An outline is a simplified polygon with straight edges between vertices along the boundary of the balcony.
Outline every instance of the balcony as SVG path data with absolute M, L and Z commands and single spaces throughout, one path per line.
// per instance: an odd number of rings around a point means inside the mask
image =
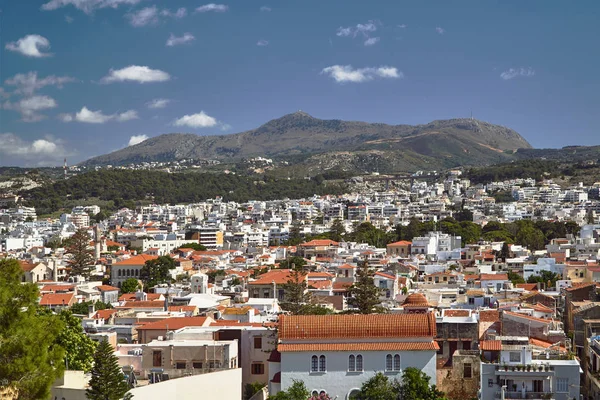
M 552 392 L 535 392 L 529 391 L 523 392 L 517 391 L 519 392 L 512 392 L 506 391 L 504 397 L 505 400 L 529 399 L 534 400 L 541 400 L 548 399 L 553 400 L 554 398 Z M 497 391 L 494 399 L 502 399 L 501 391 Z
M 495 366 L 495 375 L 512 376 L 525 376 L 533 378 L 536 377 L 541 377 L 554 376 L 554 367 L 546 364 L 537 364 L 533 365 L 499 365 Z

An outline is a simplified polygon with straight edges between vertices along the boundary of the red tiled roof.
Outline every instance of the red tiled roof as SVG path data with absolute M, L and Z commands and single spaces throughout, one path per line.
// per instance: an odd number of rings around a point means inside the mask
M 131 266 L 144 265 L 146 261 L 153 260 L 158 258 L 159 257 L 145 254 L 140 254 L 135 256 L 134 256 L 124 260 L 118 262 L 113 264 L 113 265 L 118 266 Z
M 26 261 L 24 261 L 20 260 L 19 263 L 21 267 L 21 268 L 24 272 L 28 272 L 32 271 L 35 267 L 39 265 L 39 263 L 33 263 Z
M 336 291 L 347 291 L 352 285 L 352 283 L 346 282 L 333 282 L 333 290 Z
M 105 320 L 109 318 L 112 315 L 118 312 L 118 310 L 116 309 L 106 309 L 104 310 L 99 310 L 94 314 L 93 319 L 101 319 Z
M 274 383 L 281 383 L 281 372 L 278 372 L 274 374 L 272 379 L 271 382 Z
M 242 326 L 251 327 L 271 327 L 275 325 L 271 323 L 261 324 L 263 323 L 249 323 L 245 322 L 243 323 L 237 320 L 217 320 L 219 321 L 211 322 L 210 326 L 213 327 L 225 327 L 229 326 L 236 327 Z
M 287 281 L 291 279 L 291 269 L 282 269 L 280 270 L 272 270 L 261 275 L 254 281 L 248 282 L 248 285 L 266 285 L 274 283 L 279 285 L 287 283 Z M 304 279 L 304 274 L 300 277 Z
M 75 287 L 75 285 L 60 285 L 54 284 L 56 285 L 44 285 L 40 290 L 40 292 L 62 292 L 73 291 Z
M 163 330 L 167 329 L 171 330 L 175 330 L 190 326 L 205 326 L 208 318 L 203 316 L 198 316 L 196 317 L 176 317 L 168 318 L 158 321 L 149 323 L 144 325 L 137 328 L 138 331 L 143 330 Z
M 508 280 L 508 275 L 506 274 L 482 274 L 481 273 L 480 278 L 481 281 L 486 280 Z
M 412 246 L 412 242 L 408 241 L 399 241 L 395 242 L 387 244 L 387 247 L 404 246 Z
M 358 267 L 349 264 L 345 264 L 343 265 L 338 267 L 338 269 L 355 269 Z
M 134 293 L 124 293 L 119 297 L 119 301 L 132 301 L 130 302 L 136 301 L 136 294 Z M 163 301 L 160 299 L 161 295 L 160 293 L 147 293 L 146 296 L 146 301 Z
M 389 279 L 395 280 L 396 278 L 396 277 L 389 274 L 384 273 L 380 272 L 376 272 L 375 275 L 378 276 Z
M 508 311 L 504 311 L 505 315 L 517 317 L 524 318 L 529 320 L 547 324 L 549 324 L 553 322 L 550 320 L 533 317 L 525 314 Z
M 170 306 L 168 307 L 168 311 L 179 312 L 194 312 L 197 308 L 197 306 L 181 305 L 183 306 Z
M 123 306 L 118 307 L 121 308 L 150 308 L 161 309 L 161 311 L 164 307 L 164 303 L 161 301 L 126 301 Z
M 534 338 L 529 338 L 529 343 L 532 345 L 544 348 L 548 348 L 552 346 L 554 343 L 549 342 Z M 563 346 L 558 346 L 559 351 L 562 352 L 566 353 L 566 348 Z
M 304 243 L 303 243 L 298 246 L 305 247 L 327 246 L 339 246 L 339 243 L 335 241 L 327 239 L 317 239 Z
M 516 288 L 520 288 L 524 289 L 528 291 L 536 291 L 538 290 L 537 283 L 519 283 L 521 284 L 516 284 Z
M 430 306 L 426 298 L 423 294 L 419 293 L 413 293 L 407 296 L 407 297 L 402 304 L 403 307 L 428 307 Z
M 576 286 L 574 281 L 573 283 L 573 287 L 572 287 L 565 289 L 568 292 L 590 287 L 591 286 L 596 286 L 596 283 L 587 283 Z
M 482 340 L 480 343 L 480 349 L 483 351 L 501 351 L 501 341 L 499 340 Z
M 309 272 L 308 275 L 308 279 L 321 278 L 332 278 L 335 276 L 326 272 Z
M 552 309 L 540 303 L 532 304 L 528 304 L 527 303 L 523 304 L 524 309 L 525 308 L 531 308 L 536 311 L 541 312 L 548 313 L 552 313 L 553 311 Z
M 469 315 L 469 310 L 455 309 L 448 309 L 443 312 L 444 317 L 468 317 Z
M 100 285 L 95 288 L 102 292 L 109 291 L 119 291 L 119 288 L 108 285 Z
M 328 351 L 435 351 L 439 350 L 439 345 L 434 341 L 429 342 L 395 342 L 355 343 L 313 343 L 291 344 L 279 344 L 277 348 L 278 352 L 295 352 Z
M 270 362 L 281 362 L 281 355 L 276 349 L 271 351 L 269 358 L 267 361 Z
M 497 310 L 483 310 L 479 312 L 479 321 L 482 322 L 494 322 L 499 321 L 499 311 Z
M 43 306 L 64 305 L 69 305 L 73 301 L 75 295 L 73 291 L 69 293 L 48 293 L 43 295 L 41 299 L 39 304 Z
M 308 280 L 308 284 L 307 282 L 309 288 L 320 289 L 327 289 L 332 288 L 332 282 L 329 280 Z
M 376 314 L 362 315 L 340 315 L 280 316 L 279 335 L 280 340 L 291 339 L 370 338 L 431 337 L 436 337 L 435 317 L 432 312 L 428 314 L 394 314 L 380 315 Z

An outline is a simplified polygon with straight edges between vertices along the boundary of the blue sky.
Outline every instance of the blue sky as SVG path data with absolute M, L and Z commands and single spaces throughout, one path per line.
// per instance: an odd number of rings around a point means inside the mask
M 458 1 L 241 0 L 211 3 L 195 0 L 5 0 L 1 3 L 0 68 L 0 165 L 59 165 L 66 156 L 70 164 L 124 147 L 145 138 L 172 132 L 189 132 L 205 135 L 242 132 L 301 108 L 315 117 L 399 124 L 417 124 L 439 119 L 469 116 L 514 128 L 536 147 L 600 144 L 600 133 L 596 116 L 600 109 L 599 47 L 600 29 L 600 2 L 593 0 L 573 2 L 523 0 L 505 1 L 470 0 Z

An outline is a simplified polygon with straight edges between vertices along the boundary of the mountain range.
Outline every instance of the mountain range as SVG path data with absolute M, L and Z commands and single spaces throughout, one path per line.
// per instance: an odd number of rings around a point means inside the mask
M 520 134 L 509 128 L 473 119 L 466 118 L 434 121 L 423 125 L 393 125 L 352 121 L 318 119 L 300 111 L 270 121 L 255 129 L 235 134 L 207 136 L 181 133 L 164 134 L 117 151 L 90 159 L 81 164 L 88 166 L 101 165 L 124 165 L 143 162 L 161 162 L 188 159 L 213 159 L 228 163 L 259 156 L 272 158 L 281 161 L 288 161 L 290 165 L 307 169 L 307 172 L 334 169 L 364 171 L 380 170 L 384 172 L 440 169 L 471 165 L 488 165 L 515 159 L 520 151 L 531 151 L 532 147 Z

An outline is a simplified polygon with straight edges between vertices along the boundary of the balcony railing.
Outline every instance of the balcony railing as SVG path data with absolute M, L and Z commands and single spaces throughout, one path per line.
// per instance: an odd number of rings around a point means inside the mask
M 528 399 L 533 400 L 554 399 L 552 392 L 537 392 L 529 391 L 523 392 L 519 391 L 513 392 L 505 391 L 504 398 L 506 400 Z M 502 399 L 501 391 L 497 391 L 495 398 L 498 399 Z

